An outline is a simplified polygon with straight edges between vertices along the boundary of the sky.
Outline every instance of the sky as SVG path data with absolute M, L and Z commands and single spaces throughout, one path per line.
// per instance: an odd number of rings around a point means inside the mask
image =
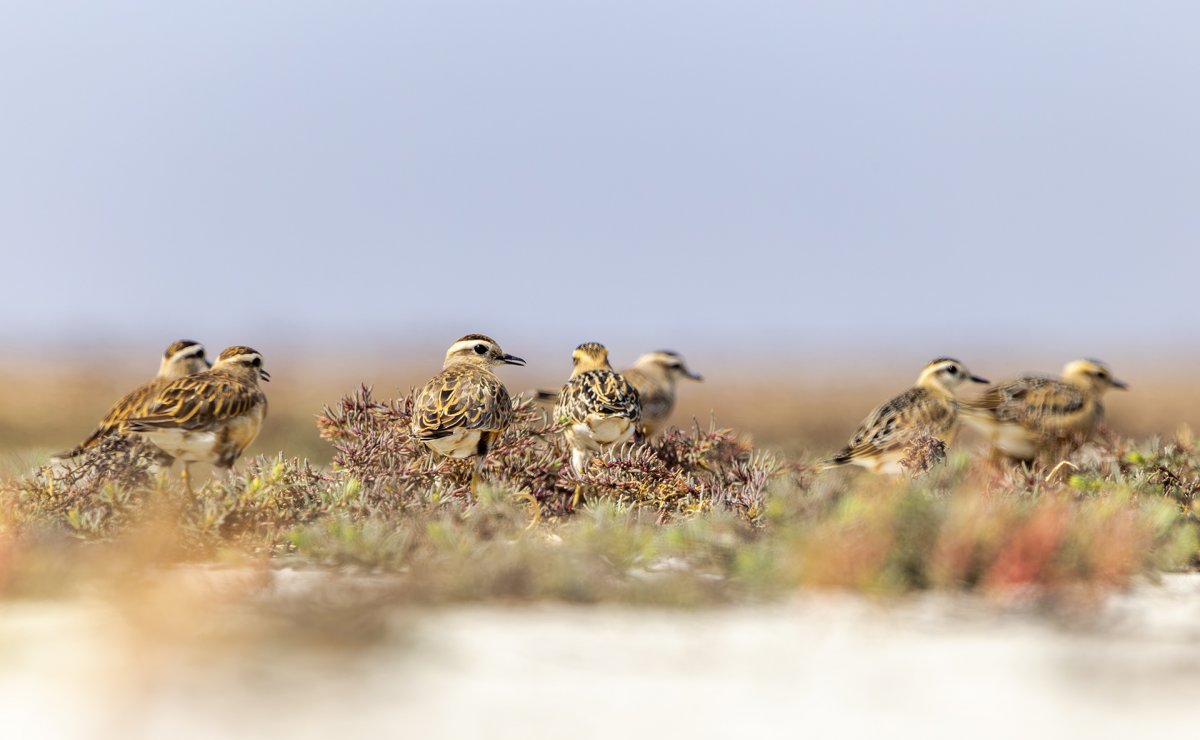
M 1168 348 L 1192 343 L 1200 326 L 1200 94 L 1200 5 L 1190 2 L 705 2 L 698 0 L 335 2 L 274 1 L 114 2 L 8 1 L 0 13 L 0 162 L 1 338 L 11 342 L 131 341 L 221 337 L 252 345 L 335 338 L 347 343 L 430 341 L 481 330 L 509 343 L 559 347 L 590 339 L 639 346 L 707 346 L 709 355 L 738 347 L 917 346 L 939 355 L 956 346 L 996 343 L 1053 348 L 1056 363 L 1086 347 Z

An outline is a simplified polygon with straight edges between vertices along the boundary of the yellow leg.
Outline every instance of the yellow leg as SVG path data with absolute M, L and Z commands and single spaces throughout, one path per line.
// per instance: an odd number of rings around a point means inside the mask
M 581 499 L 582 493 L 582 483 L 578 482 L 575 487 L 574 492 L 572 499 L 571 504 L 572 509 L 575 509 L 578 505 Z
M 1059 462 L 1049 473 L 1045 478 L 1045 482 L 1051 482 L 1063 467 L 1068 467 L 1073 470 L 1078 470 L 1078 467 L 1069 461 L 1064 459 Z
M 475 470 L 470 481 L 470 490 L 473 497 L 478 499 L 478 493 L 482 478 L 479 470 Z
M 181 476 L 188 494 L 194 496 L 194 491 L 191 483 L 190 468 L 190 464 L 185 462 L 183 465 Z

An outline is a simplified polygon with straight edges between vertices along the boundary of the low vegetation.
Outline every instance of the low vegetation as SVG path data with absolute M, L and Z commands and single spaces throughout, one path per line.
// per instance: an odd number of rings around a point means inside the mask
M 238 473 L 187 496 L 177 477 L 159 474 L 137 441 L 113 438 L 71 468 L 47 467 L 0 483 L 0 593 L 15 597 L 134 582 L 179 564 L 215 562 L 257 567 L 280 565 L 386 575 L 384 598 L 405 603 L 440 603 L 479 599 L 597 601 L 681 605 L 777 598 L 809 585 L 893 595 L 923 589 L 976 592 L 999 598 L 1092 594 L 1128 583 L 1135 576 L 1197 566 L 1200 475 L 1200 452 L 1186 429 L 1170 439 L 1135 443 L 1111 435 L 1086 446 L 1055 468 L 1000 465 L 926 445 L 912 452 L 914 471 L 938 463 L 910 480 L 892 480 L 850 470 L 819 474 L 713 424 L 674 431 L 616 457 L 597 459 L 578 491 L 560 436 L 535 405 L 520 403 L 517 423 L 487 460 L 484 486 L 472 496 L 468 462 L 432 459 L 408 433 L 412 399 L 378 400 L 364 387 L 319 416 L 320 434 L 335 448 L 332 465 L 315 466 L 302 459 L 260 456 L 240 464 Z

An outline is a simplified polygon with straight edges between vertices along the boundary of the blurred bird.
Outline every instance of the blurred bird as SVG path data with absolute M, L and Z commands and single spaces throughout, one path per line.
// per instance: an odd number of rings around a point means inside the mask
M 128 431 L 142 435 L 166 453 L 184 462 L 183 479 L 191 492 L 189 465 L 195 462 L 211 463 L 222 473 L 228 472 L 241 454 L 257 437 L 267 413 L 267 400 L 259 385 L 260 380 L 269 381 L 271 376 L 263 367 L 262 354 L 247 346 L 232 346 L 222 351 L 211 369 L 170 382 L 160 389 L 149 402 L 144 412 L 130 418 L 126 423 Z
M 77 457 L 94 447 L 110 435 L 122 433 L 126 421 L 133 416 L 139 416 L 145 413 L 150 402 L 160 390 L 172 381 L 207 370 L 210 366 L 205 356 L 205 348 L 197 342 L 189 340 L 179 340 L 169 345 L 163 354 L 157 376 L 128 393 L 114 404 L 93 433 L 75 448 L 53 455 L 52 460 L 59 461 Z M 158 456 L 158 463 L 169 467 L 172 461 L 169 455 L 164 453 Z
M 986 383 L 990 382 L 972 374 L 957 360 L 941 358 L 929 362 L 918 378 L 914 387 L 873 410 L 860 425 L 847 446 L 836 455 L 822 463 L 824 469 L 853 464 L 881 473 L 898 474 L 904 470 L 900 462 L 907 455 L 909 447 L 927 436 L 947 443 L 957 430 L 958 404 L 953 392 L 964 382 Z
M 1111 388 L 1126 390 L 1127 384 L 1114 378 L 1109 368 L 1097 360 L 1084 359 L 1070 362 L 1064 367 L 1061 378 L 1028 375 L 991 387 L 978 397 L 962 404 L 964 421 L 988 435 L 994 452 L 1018 460 L 1033 460 L 1041 451 L 1057 455 L 1065 445 L 1085 441 L 1091 437 L 1103 419 L 1102 396 Z
M 582 475 L 589 459 L 596 453 L 625 442 L 632 436 L 641 417 L 641 404 L 638 392 L 627 380 L 613 370 L 608 361 L 608 351 L 603 345 L 596 343 L 585 343 L 578 346 L 573 353 L 574 368 L 571 376 L 560 392 L 554 415 L 557 422 L 565 423 L 564 436 L 571 450 L 571 465 L 577 475 Z
M 633 367 L 620 373 L 638 392 L 641 403 L 641 420 L 639 432 L 644 438 L 652 437 L 660 430 L 672 413 L 676 402 L 676 386 L 679 379 L 686 378 L 695 381 L 702 381 L 703 377 L 690 371 L 679 353 L 664 350 L 645 354 L 638 358 Z
M 490 338 L 481 334 L 469 334 L 456 341 L 447 351 L 442 370 L 421 388 L 414 403 L 412 432 L 424 445 L 437 454 L 456 459 L 475 458 L 475 470 L 471 484 L 472 492 L 477 489 L 486 455 L 512 421 L 514 415 L 512 401 L 506 387 L 491 369 L 500 365 L 525 365 L 524 359 L 506 353 Z
M 645 354 L 638 358 L 633 367 L 618 372 L 638 391 L 642 406 L 642 419 L 637 431 L 643 438 L 653 437 L 662 427 L 673 412 L 676 399 L 676 387 L 679 380 L 685 378 L 695 381 L 703 381 L 703 377 L 690 371 L 681 356 L 675 352 L 663 350 Z M 557 401 L 560 391 L 537 391 L 537 399 L 541 401 Z

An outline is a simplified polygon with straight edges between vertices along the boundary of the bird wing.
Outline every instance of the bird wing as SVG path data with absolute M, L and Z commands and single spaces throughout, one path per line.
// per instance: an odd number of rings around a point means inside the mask
M 169 381 L 157 378 L 139 386 L 125 395 L 114 404 L 92 433 L 82 443 L 67 451 L 53 455 L 59 459 L 69 459 L 78 456 L 93 447 L 110 434 L 120 432 L 127 421 L 131 418 L 142 416 L 146 414 L 155 396 Z
M 641 419 L 641 402 L 637 390 L 619 374 L 610 370 L 592 370 L 575 376 L 564 386 L 555 409 L 555 418 L 572 423 L 581 422 L 594 415 L 626 418 L 635 422 Z
M 201 428 L 245 414 L 257 406 L 266 404 L 265 394 L 255 385 L 240 381 L 235 378 L 202 373 L 173 381 L 164 387 L 151 401 L 145 415 L 128 419 L 128 426 L 131 431 L 148 431 L 152 429 L 177 428 L 189 430 Z
M 1073 418 L 1088 411 L 1089 400 L 1083 389 L 1058 379 L 1036 376 L 1026 376 L 988 389 L 980 397 L 964 403 L 964 408 L 970 413 L 984 413 L 1001 422 L 1012 422 L 1037 429 L 1047 423 L 1053 424 L 1055 420 Z
M 936 398 L 928 391 L 922 388 L 913 388 L 872 411 L 861 424 L 846 447 L 834 457 L 835 461 L 842 462 L 855 458 L 872 455 L 904 447 L 924 435 L 939 435 L 946 432 L 953 424 L 955 413 L 953 402 L 948 404 Z
M 416 436 L 425 439 L 435 439 L 447 436 L 459 429 L 498 431 L 507 428 L 513 417 L 512 402 L 506 387 L 492 372 L 474 367 L 452 367 L 443 371 L 430 380 L 418 393 L 415 400 L 413 425 Z

